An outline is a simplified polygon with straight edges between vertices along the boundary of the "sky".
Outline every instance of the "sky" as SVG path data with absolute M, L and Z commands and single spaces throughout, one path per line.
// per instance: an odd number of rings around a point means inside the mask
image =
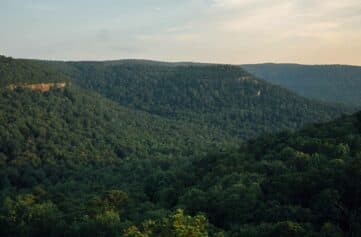
M 283 63 L 322 64 L 344 64 L 361 65 L 361 0 L 154 0 L 0 0 L 0 54 L 17 58 L 32 58 L 58 60 L 105 60 L 135 58 L 169 61 L 190 61 L 237 64 L 270 62 Z

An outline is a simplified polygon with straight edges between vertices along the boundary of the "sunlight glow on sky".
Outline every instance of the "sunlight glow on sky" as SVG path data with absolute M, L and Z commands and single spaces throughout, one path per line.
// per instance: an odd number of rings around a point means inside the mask
M 71 60 L 98 60 L 132 58 L 154 59 L 168 61 L 196 61 L 240 64 L 245 63 L 278 62 L 292 62 L 310 64 L 346 64 L 361 65 L 361 0 L 353 0 L 212 0 L 88 0 L 0 0 L 0 54 L 12 57 Z

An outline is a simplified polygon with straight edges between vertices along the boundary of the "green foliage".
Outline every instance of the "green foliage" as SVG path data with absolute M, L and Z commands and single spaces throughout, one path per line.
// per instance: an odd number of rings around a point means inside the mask
M 273 131 L 284 128 L 295 128 L 306 122 L 333 118 L 341 110 L 305 100 L 279 88 L 251 78 L 239 80 L 237 78 L 249 75 L 237 67 L 222 65 L 164 64 L 144 62 L 80 63 L 18 61 L 1 57 L 1 68 L 10 61 L 13 69 L 2 70 L 5 83 L 22 83 L 28 80 L 26 76 L 30 71 L 48 67 L 57 70 L 56 75 L 66 74 L 74 83 L 63 90 L 54 89 L 44 93 L 23 89 L 9 90 L 2 86 L 0 96 L 0 236 L 139 236 L 195 237 L 208 236 L 357 236 L 361 234 L 360 220 L 361 194 L 361 113 L 346 117 L 331 123 L 313 125 L 295 133 L 287 131 L 277 134 L 264 135 L 236 146 L 239 138 L 254 136 L 265 131 Z M 49 81 L 58 80 L 42 70 L 33 77 L 43 80 L 43 75 L 49 75 Z M 20 74 L 7 77 L 11 70 Z M 261 88 L 262 96 L 256 94 Z
M 125 232 L 125 237 L 208 237 L 207 225 L 208 225 L 207 219 L 203 216 L 199 215 L 192 217 L 184 214 L 183 210 L 177 209 L 175 213 L 157 222 L 151 221 L 146 221 L 143 225 L 142 230 L 141 230 L 134 226 L 129 227 Z M 221 237 L 221 233 L 217 233 L 217 236 Z
M 211 138 L 200 139 L 200 137 L 212 137 L 211 132 L 191 124 L 186 125 L 162 119 L 158 117 L 120 107 L 96 94 L 87 94 L 73 86 L 63 92 L 55 90 L 46 93 L 32 92 L 28 90 L 12 91 L 0 91 L 0 131 L 1 161 L 20 166 L 28 164 L 35 168 L 45 164 L 52 164 L 59 161 L 72 165 L 105 160 L 121 160 L 129 156 L 144 157 L 165 156 L 187 156 L 193 152 L 195 147 L 201 147 L 208 143 L 212 143 Z M 221 136 L 219 140 L 226 138 Z M 25 182 L 31 182 L 28 178 Z
M 57 230 L 62 224 L 59 220 L 61 219 L 61 213 L 55 205 L 51 201 L 43 202 L 39 202 L 34 195 L 27 194 L 17 196 L 15 200 L 8 198 L 5 199 L 0 223 L 3 228 L 2 231 L 2 235 L 31 236 L 52 236 L 53 232 Z
M 44 65 L 43 61 L 14 59 L 9 57 L 5 57 L 0 55 L 0 87 L 3 88 L 11 84 L 24 83 L 30 83 L 63 82 L 67 82 L 71 79 L 64 75 L 57 72 L 55 66 L 54 68 L 50 65 Z
M 286 133 L 263 136 L 257 139 L 244 143 L 240 149 L 226 152 L 222 151 L 196 160 L 189 166 L 188 171 L 193 169 L 193 174 L 189 174 L 198 182 L 187 189 L 179 199 L 180 206 L 193 213 L 202 212 L 207 214 L 211 223 L 226 230 L 233 236 L 354 236 L 360 235 L 360 208 L 361 204 L 360 191 L 361 185 L 360 180 L 361 120 L 361 113 L 326 124 L 316 124 L 294 134 Z
M 125 61 L 110 62 L 72 62 L 64 64 L 57 63 L 60 72 L 67 75 L 83 88 L 96 91 L 123 106 L 152 113 L 169 119 L 195 123 L 200 126 L 224 131 L 232 136 L 244 139 L 256 136 L 263 133 L 278 131 L 285 128 L 293 129 L 300 128 L 306 123 L 330 120 L 343 112 L 348 112 L 348 109 L 323 104 L 305 99 L 276 86 L 271 85 L 250 75 L 238 66 L 202 64 L 171 64 L 141 61 Z

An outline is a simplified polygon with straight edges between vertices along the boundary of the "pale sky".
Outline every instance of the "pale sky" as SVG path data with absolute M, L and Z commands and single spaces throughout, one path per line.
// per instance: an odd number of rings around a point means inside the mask
M 190 61 L 228 63 L 236 64 L 270 62 L 282 62 L 312 64 L 346 64 L 361 65 L 361 0 L 191 0 L 0 0 L 0 54 L 20 58 L 56 59 L 61 60 L 103 60 L 133 58 L 151 59 L 167 61 Z

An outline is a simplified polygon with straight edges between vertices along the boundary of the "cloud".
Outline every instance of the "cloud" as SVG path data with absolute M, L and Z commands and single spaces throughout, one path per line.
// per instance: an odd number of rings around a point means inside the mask
M 234 35 L 241 34 L 245 36 L 250 35 L 255 35 L 264 36 L 266 33 L 270 38 L 306 36 L 313 37 L 328 36 L 341 34 L 347 30 L 356 32 L 354 34 L 360 34 L 361 28 L 356 26 L 361 22 L 361 15 L 356 13 L 361 11 L 361 4 L 357 1 L 353 0 L 343 1 L 309 1 L 305 0 L 281 1 L 268 1 L 268 4 L 261 0 L 252 1 L 248 0 L 213 0 L 212 8 L 219 8 L 228 13 L 222 14 L 213 11 L 208 23 L 214 26 L 217 30 L 226 34 L 230 34 Z
M 255 0 L 213 0 L 212 3 L 212 7 L 227 8 L 231 8 L 245 6 L 253 3 L 258 0 L 253 1 Z
M 75 57 L 98 58 L 116 58 L 122 56 L 161 59 L 205 61 L 232 63 L 253 63 L 266 61 L 316 63 L 344 63 L 361 64 L 361 21 L 361 0 L 195 0 L 174 1 L 164 0 L 153 0 L 125 1 L 110 0 L 105 3 L 93 0 L 63 1 L 31 0 L 27 1 L 17 0 L 0 0 L 0 22 L 3 33 L 0 42 L 10 52 L 18 52 L 19 56 L 25 52 L 30 52 L 32 57 L 36 57 L 39 51 L 44 53 L 40 56 L 53 58 L 59 55 L 63 58 Z M 48 46 L 48 50 L 40 50 Z
M 361 65 L 361 57 L 350 49 L 361 49 L 361 31 L 360 27 L 361 17 L 357 12 L 360 5 L 357 1 L 351 0 L 341 3 L 324 1 L 298 0 L 287 1 L 283 0 L 212 0 L 208 6 L 197 16 L 191 17 L 154 32 L 146 32 L 137 36 L 137 40 L 148 50 L 146 56 L 153 56 L 168 60 L 187 60 L 232 63 L 254 63 L 268 61 L 310 63 L 346 63 L 357 62 Z

